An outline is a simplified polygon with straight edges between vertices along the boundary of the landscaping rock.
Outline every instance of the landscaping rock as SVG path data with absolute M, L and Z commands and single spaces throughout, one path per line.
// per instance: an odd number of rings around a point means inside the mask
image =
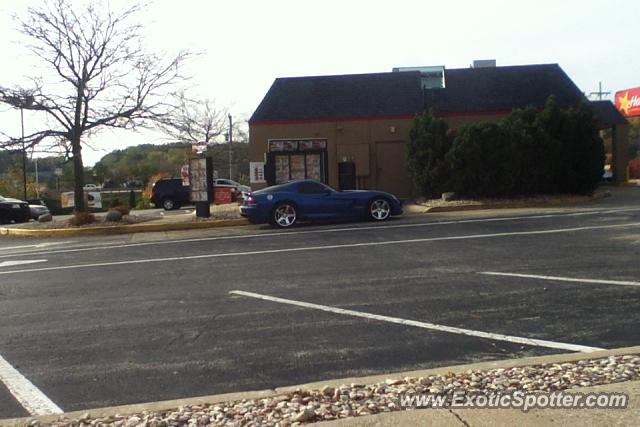
M 406 394 L 430 393 L 451 397 L 458 391 L 480 394 L 492 393 L 512 393 L 517 390 L 529 392 L 551 392 L 640 379 L 640 355 L 632 354 L 598 359 L 588 359 L 560 364 L 543 364 L 531 366 L 468 371 L 417 378 L 391 379 L 375 384 L 365 384 L 355 383 L 337 388 L 328 386 L 317 389 L 299 389 L 285 395 L 253 400 L 219 402 L 212 405 L 205 404 L 179 406 L 176 411 L 152 411 L 129 415 L 124 419 L 117 415 L 113 420 L 93 419 L 87 414 L 76 420 L 66 420 L 55 423 L 56 427 L 76 427 L 80 425 L 109 425 L 125 427 L 150 426 L 187 426 L 208 425 L 224 427 L 229 426 L 290 426 L 313 422 L 403 410 L 399 402 L 400 397 Z
M 122 217 L 122 213 L 120 211 L 116 210 L 109 210 L 105 216 L 105 220 L 109 222 L 117 222 L 121 221 Z
M 51 222 L 53 219 L 52 214 L 48 213 L 46 214 L 40 215 L 38 218 L 38 222 L 42 223 L 47 222 Z

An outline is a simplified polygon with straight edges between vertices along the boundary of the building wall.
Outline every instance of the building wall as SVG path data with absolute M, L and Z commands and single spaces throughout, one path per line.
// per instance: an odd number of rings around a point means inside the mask
M 391 191 L 400 188 L 394 182 L 410 182 L 407 170 L 403 164 L 390 170 L 384 170 L 385 162 L 379 161 L 378 147 L 383 147 L 392 154 L 397 164 L 399 159 L 404 159 L 409 133 L 413 117 L 378 120 L 359 120 L 282 124 L 259 124 L 250 126 L 249 162 L 264 162 L 269 139 L 327 138 L 328 170 L 328 184 L 338 188 L 338 162 L 343 160 L 354 161 L 356 165 L 357 185 L 359 189 L 378 189 Z M 408 197 L 411 191 L 409 184 L 397 196 Z M 265 184 L 253 184 L 252 187 L 263 188 Z
M 411 197 L 416 195 L 404 162 L 406 155 L 406 146 L 413 121 L 412 117 L 394 119 L 373 119 L 272 124 L 258 124 L 250 125 L 249 162 L 264 162 L 268 141 L 274 139 L 326 138 L 328 159 L 328 185 L 338 188 L 338 163 L 344 159 L 356 162 L 357 189 L 374 189 L 392 192 L 399 197 Z M 506 112 L 477 115 L 452 115 L 444 117 L 450 129 L 458 129 L 468 124 L 486 121 L 495 122 L 507 116 Z M 626 179 L 626 144 L 614 143 L 615 181 L 623 183 Z M 627 133 L 626 127 L 620 127 L 616 136 L 618 141 L 626 141 Z M 253 189 L 265 188 L 265 184 L 252 184 Z

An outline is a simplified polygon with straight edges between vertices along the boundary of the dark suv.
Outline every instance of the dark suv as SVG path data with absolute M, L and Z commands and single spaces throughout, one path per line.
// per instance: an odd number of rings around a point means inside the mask
M 12 220 L 16 223 L 29 221 L 30 217 L 30 212 L 28 203 L 19 199 L 5 198 L 0 195 L 0 224 L 10 223 Z
M 152 188 L 150 201 L 154 206 L 163 208 L 166 210 L 170 210 L 177 209 L 184 205 L 190 205 L 190 186 L 182 186 L 182 179 L 178 178 L 170 178 L 166 179 L 161 179 L 155 182 Z

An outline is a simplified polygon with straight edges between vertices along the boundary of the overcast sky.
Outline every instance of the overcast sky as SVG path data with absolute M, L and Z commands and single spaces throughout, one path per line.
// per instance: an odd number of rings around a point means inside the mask
M 148 44 L 154 50 L 172 53 L 184 48 L 203 53 L 192 61 L 189 70 L 195 91 L 203 98 L 213 99 L 221 108 L 229 108 L 235 119 L 249 118 L 276 77 L 381 72 L 386 72 L 397 66 L 443 65 L 449 68 L 468 67 L 474 59 L 496 59 L 499 65 L 558 63 L 585 93 L 596 91 L 601 80 L 605 91 L 615 92 L 622 89 L 640 86 L 640 59 L 639 46 L 640 0 L 462 0 L 456 1 L 400 0 L 390 1 L 330 0 L 316 1 L 292 0 L 238 0 L 226 1 L 204 0 L 155 0 L 139 18 L 144 26 Z M 9 87 L 27 82 L 24 78 L 40 71 L 32 67 L 20 45 L 21 36 L 17 33 L 11 15 L 23 15 L 27 6 L 42 3 L 34 0 L 0 0 L 0 51 L 3 57 L 0 73 L 0 85 Z M 113 133 L 107 130 L 89 141 L 97 150 L 85 149 L 85 163 L 91 165 L 111 150 L 141 143 L 162 143 L 162 137 L 152 134 Z M 0 106 L 0 130 L 19 136 L 19 113 Z M 26 116 L 26 132 L 35 131 L 36 119 Z M 131 1 L 111 0 L 111 8 L 119 10 Z

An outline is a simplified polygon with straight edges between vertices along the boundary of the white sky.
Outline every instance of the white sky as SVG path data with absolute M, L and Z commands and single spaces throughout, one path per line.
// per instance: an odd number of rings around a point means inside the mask
M 585 93 L 596 91 L 601 80 L 605 91 L 615 92 L 622 89 L 640 86 L 640 55 L 639 46 L 640 0 L 452 0 L 448 1 L 408 0 L 383 1 L 339 0 L 308 1 L 300 0 L 155 0 L 139 17 L 144 25 L 149 46 L 158 51 L 175 52 L 185 48 L 203 53 L 192 60 L 189 71 L 199 97 L 213 99 L 221 108 L 229 108 L 235 120 L 250 117 L 276 77 L 379 72 L 386 72 L 397 66 L 444 65 L 448 68 L 468 67 L 474 59 L 496 59 L 499 65 L 558 63 Z M 42 3 L 35 0 L 0 0 L 0 48 L 3 58 L 0 68 L 0 85 L 9 87 L 26 82 L 24 77 L 41 71 L 28 66 L 30 60 L 18 45 L 22 39 L 9 15 L 23 14 L 27 6 Z M 139 134 L 105 131 L 89 141 L 99 151 L 83 150 L 85 163 L 90 166 L 111 150 L 141 143 L 161 143 L 161 136 L 149 133 Z M 19 136 L 19 112 L 0 107 L 0 130 Z M 37 130 L 37 120 L 25 115 L 26 132 Z M 112 7 L 117 10 L 130 2 L 123 0 L 111 0 Z

